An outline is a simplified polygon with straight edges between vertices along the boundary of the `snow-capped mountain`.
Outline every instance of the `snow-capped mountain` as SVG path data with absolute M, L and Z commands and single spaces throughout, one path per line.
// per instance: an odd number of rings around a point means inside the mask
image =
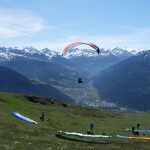
M 42 50 L 39 50 L 32 47 L 28 47 L 20 49 L 19 49 L 15 47 L 16 48 L 13 48 L 9 47 L 11 48 L 0 47 L 0 61 L 4 61 L 13 59 L 17 57 L 22 57 L 36 59 L 47 61 L 51 60 L 52 58 L 60 55 L 59 53 L 48 49 L 47 48 Z
M 58 52 L 50 50 L 47 48 L 44 49 L 40 52 L 46 55 L 44 56 L 47 56 L 49 58 L 56 57 L 54 56 L 60 55 L 62 55 Z
M 150 58 L 150 50 L 145 50 L 147 51 L 142 51 L 136 54 L 136 56 L 141 56 L 145 58 Z
M 32 47 L 20 48 L 14 47 L 16 48 L 11 48 L 0 47 L 0 62 L 9 61 L 13 60 L 14 61 L 22 59 L 22 61 L 27 60 L 36 60 L 34 59 L 41 61 L 54 63 L 63 66 L 74 68 L 74 67 L 80 70 L 80 72 L 87 74 L 90 76 L 92 76 L 104 69 L 125 59 L 134 55 L 126 50 L 119 48 L 110 49 L 104 50 L 106 49 L 100 49 L 101 53 L 99 55 L 95 50 L 91 49 L 82 49 L 74 48 L 70 50 L 64 55 L 62 57 L 62 54 L 58 52 L 50 50 L 51 49 L 46 48 L 42 50 L 39 50 Z
M 125 50 L 126 50 L 134 55 L 135 55 L 140 52 L 140 50 L 136 48 L 126 47 Z
M 80 72 L 87 74 L 90 76 L 94 75 L 100 71 L 110 66 L 128 58 L 129 57 L 133 56 L 134 54 L 130 52 L 126 49 L 122 49 L 117 47 L 113 49 L 100 49 L 100 54 L 98 54 L 95 50 L 91 49 L 82 49 L 74 48 L 70 50 L 64 55 L 62 57 L 62 54 L 58 52 L 50 50 L 51 49 L 46 48 L 42 50 L 39 50 L 32 47 L 21 48 L 21 49 L 16 47 L 14 48 L 9 47 L 11 48 L 0 47 L 0 62 L 8 61 L 13 60 L 20 59 L 29 60 L 33 59 L 34 61 L 35 59 L 41 61 L 54 63 L 65 67 L 66 66 L 73 68 L 73 65 L 80 70 Z M 130 47 L 129 51 L 133 50 Z
M 113 55 L 119 58 L 124 59 L 125 59 L 138 53 L 139 51 L 135 49 L 128 48 L 124 49 L 116 47 L 117 48 L 111 49 L 100 49 L 100 54 L 96 54 L 98 53 L 94 50 L 90 49 L 81 49 L 75 48 L 68 51 L 69 52 L 65 54 L 64 57 L 68 59 L 78 57 L 100 57 L 100 58 L 104 57 L 108 57 L 112 55 Z
M 65 54 L 64 57 L 70 59 L 68 58 L 83 57 L 106 57 L 112 54 L 111 53 L 111 52 L 107 50 L 103 49 L 100 49 L 100 54 L 98 54 L 95 50 L 89 49 L 82 49 L 74 48 L 70 50 L 69 49 L 68 53 Z
M 10 48 L 0 47 L 0 65 L 7 67 L 20 73 L 26 76 L 31 79 L 35 80 L 41 83 L 47 84 L 55 87 L 60 91 L 73 98 L 77 100 L 80 89 L 75 93 L 72 92 L 77 88 L 77 78 L 82 77 L 84 81 L 84 85 L 90 81 L 92 77 L 96 75 L 103 70 L 111 66 L 116 64 L 129 57 L 134 55 L 134 54 L 123 49 L 119 48 L 110 49 L 104 50 L 106 49 L 101 49 L 101 53 L 97 54 L 95 50 L 89 49 L 81 49 L 75 48 L 70 50 L 67 54 L 62 56 L 62 54 L 51 50 L 46 48 L 42 50 L 39 50 L 32 47 L 20 48 L 14 47 L 16 48 Z M 85 91 L 83 99 L 81 96 L 82 101 L 86 99 L 85 103 L 90 103 L 91 100 L 88 97 Z M 141 52 L 137 55 L 145 55 L 147 58 L 149 55 L 149 53 L 143 53 Z
M 109 50 L 111 54 L 112 54 L 123 59 L 125 59 L 133 55 L 132 53 L 126 50 L 116 47 L 116 48 Z
M 40 59 L 45 61 L 46 60 L 48 61 L 55 57 L 59 56 L 59 57 L 63 55 L 59 52 L 54 51 L 47 48 L 40 50 L 37 49 L 32 47 L 18 48 L 17 47 L 13 48 L 9 47 L 11 48 L 0 47 L 0 57 L 1 61 L 7 59 L 5 60 L 10 60 L 16 57 L 29 57 L 36 59 Z M 130 48 L 122 49 L 117 47 L 113 49 L 100 49 L 101 53 L 99 55 L 95 50 L 91 49 L 82 49 L 74 48 L 70 50 L 68 50 L 70 51 L 63 56 L 63 57 L 67 59 L 79 57 L 97 57 L 101 58 L 104 57 L 108 57 L 112 55 L 116 56 L 122 59 L 126 59 L 126 58 L 134 55 L 138 53 L 139 51 L 140 50 Z

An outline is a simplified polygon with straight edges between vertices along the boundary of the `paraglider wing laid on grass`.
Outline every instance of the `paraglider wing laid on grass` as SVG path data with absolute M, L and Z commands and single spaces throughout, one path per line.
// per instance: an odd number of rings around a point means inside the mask
M 91 47 L 96 50 L 96 51 L 99 55 L 100 51 L 100 50 L 98 46 L 93 43 L 77 42 L 73 43 L 72 43 L 65 47 L 63 51 L 63 55 L 64 55 L 71 49 L 77 46 L 82 45 L 87 45 Z
M 91 135 L 79 133 L 73 132 L 67 132 L 59 131 L 56 135 L 56 137 L 64 139 L 66 139 L 74 141 L 86 142 L 93 143 L 111 143 L 111 136 L 103 135 Z
M 146 140 L 150 141 L 150 137 L 146 137 L 142 136 L 143 137 L 135 136 L 133 137 L 121 135 L 118 135 L 115 137 L 123 139 L 127 139 L 140 140 Z
M 138 131 L 140 133 L 150 133 L 150 130 L 146 129 L 136 129 L 133 131 Z M 126 131 L 132 131 L 132 129 L 126 129 Z
M 37 122 L 31 119 L 21 115 L 22 114 L 16 113 L 18 112 L 13 112 L 12 115 L 18 118 L 19 119 L 20 119 L 31 124 L 39 124 Z

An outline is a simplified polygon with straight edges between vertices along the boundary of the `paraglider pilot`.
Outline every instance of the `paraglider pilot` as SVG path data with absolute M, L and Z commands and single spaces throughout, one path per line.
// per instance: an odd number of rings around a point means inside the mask
M 93 130 L 94 124 L 92 122 L 90 125 L 90 128 L 87 132 L 87 134 L 89 134 L 93 135 L 94 134 Z
M 98 54 L 100 53 L 100 49 L 98 47 L 96 50 Z
M 80 77 L 78 80 L 78 83 L 83 83 L 82 79 Z
M 139 135 L 139 132 L 137 131 L 135 131 L 135 127 L 132 127 L 132 134 L 135 135 Z
M 45 117 L 45 113 L 43 111 L 41 115 L 42 115 L 40 118 L 41 121 L 44 121 Z
M 140 129 L 140 124 L 137 124 L 137 129 Z

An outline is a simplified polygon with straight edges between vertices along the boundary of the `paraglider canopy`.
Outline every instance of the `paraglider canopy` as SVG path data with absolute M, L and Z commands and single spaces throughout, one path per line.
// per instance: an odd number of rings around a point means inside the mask
M 68 51 L 74 47 L 81 45 L 87 45 L 91 47 L 95 50 L 96 50 L 96 51 L 99 55 L 100 51 L 100 50 L 98 46 L 93 43 L 79 42 L 74 42 L 76 43 L 72 43 L 65 47 L 63 51 L 63 55 L 65 55 Z

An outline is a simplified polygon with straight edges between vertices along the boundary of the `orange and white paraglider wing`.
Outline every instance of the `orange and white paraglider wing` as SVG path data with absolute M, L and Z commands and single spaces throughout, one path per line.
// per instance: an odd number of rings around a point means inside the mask
M 72 43 L 65 47 L 63 51 L 63 54 L 65 54 L 71 49 L 74 47 L 81 45 L 87 45 L 91 47 L 97 51 L 98 54 L 100 52 L 99 47 L 92 43 L 78 42 L 74 42 L 76 43 Z
M 63 54 L 65 54 L 71 49 L 74 47 L 84 44 L 83 42 L 74 42 L 76 43 L 72 43 L 65 47 L 63 51 Z

